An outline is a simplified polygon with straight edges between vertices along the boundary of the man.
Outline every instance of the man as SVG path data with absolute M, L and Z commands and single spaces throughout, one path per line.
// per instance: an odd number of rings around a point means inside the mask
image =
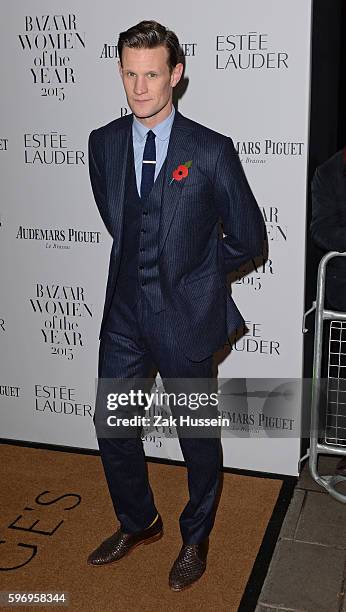
M 231 140 L 182 116 L 172 105 L 172 94 L 183 73 L 181 49 L 176 34 L 154 21 L 144 21 L 120 34 L 118 45 L 120 73 L 132 114 L 116 120 L 92 132 L 89 141 L 90 178 L 96 202 L 102 218 L 113 239 L 104 310 L 100 334 L 99 379 L 146 379 L 154 366 L 158 369 L 167 391 L 174 380 L 190 389 L 195 379 L 212 379 L 212 355 L 244 321 L 227 290 L 226 274 L 261 253 L 264 239 L 264 226 L 261 214 L 247 182 Z M 95 565 L 117 561 L 139 544 L 152 542 L 162 536 L 162 525 L 148 480 L 141 436 L 115 437 L 98 434 L 100 452 L 110 493 L 121 528 L 89 555 L 88 562 Z M 187 467 L 190 499 L 179 519 L 183 542 L 181 550 L 171 569 L 169 583 L 172 590 L 180 591 L 200 578 L 206 567 L 209 534 L 212 529 L 219 481 L 221 446 L 218 437 L 191 438 L 180 435 L 180 444 Z M 95 418 L 103 411 L 102 402 L 96 401 Z M 219 230 L 221 217 L 224 233 Z
M 346 147 L 336 153 L 316 169 L 312 182 L 312 217 L 310 229 L 313 241 L 325 253 L 331 251 L 346 252 Z M 335 257 L 327 264 L 326 273 L 326 309 L 346 312 L 346 257 Z M 346 433 L 343 423 L 345 422 L 344 405 L 341 401 L 332 411 L 335 415 L 333 435 L 338 435 L 342 440 Z M 345 340 L 344 335 L 340 330 L 339 340 L 340 358 L 339 365 L 340 379 L 345 370 L 346 362 L 344 353 L 341 349 L 341 342 Z M 346 456 L 337 463 L 336 474 L 346 476 Z M 323 351 L 322 376 L 328 376 L 328 351 Z M 325 327 L 324 342 L 328 342 L 330 321 Z M 333 419 L 331 414 L 329 420 Z

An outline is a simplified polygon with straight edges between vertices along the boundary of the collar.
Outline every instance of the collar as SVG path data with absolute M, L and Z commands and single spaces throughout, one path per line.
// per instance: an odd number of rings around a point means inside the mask
M 163 141 L 169 138 L 171 130 L 175 115 L 175 109 L 172 105 L 172 110 L 169 116 L 167 117 L 161 122 L 155 126 L 152 130 L 155 134 L 156 138 Z M 148 132 L 150 128 L 145 127 L 134 115 L 133 118 L 133 134 L 135 139 L 140 142 L 145 139 Z

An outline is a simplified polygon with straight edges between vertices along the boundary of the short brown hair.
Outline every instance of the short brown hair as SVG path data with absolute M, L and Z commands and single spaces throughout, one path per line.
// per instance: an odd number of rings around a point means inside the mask
M 168 51 L 168 64 L 171 71 L 179 62 L 183 62 L 183 53 L 178 38 L 175 33 L 156 21 L 141 21 L 141 22 L 125 31 L 120 33 L 118 41 L 118 55 L 121 64 L 123 47 L 138 48 L 154 48 L 162 45 L 166 47 Z

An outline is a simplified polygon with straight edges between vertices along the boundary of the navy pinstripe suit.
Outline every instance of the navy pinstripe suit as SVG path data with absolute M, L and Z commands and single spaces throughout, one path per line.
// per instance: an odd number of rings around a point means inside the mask
M 134 187 L 132 136 L 132 114 L 118 119 L 92 132 L 89 139 L 89 166 L 92 188 L 101 217 L 113 239 L 104 309 L 100 333 L 99 378 L 147 378 L 153 366 L 158 369 L 169 393 L 171 378 L 212 378 L 212 355 L 244 321 L 227 289 L 226 274 L 262 252 L 264 236 L 264 222 L 233 146 L 232 140 L 184 117 L 176 111 L 166 159 L 147 202 L 142 204 Z M 139 436 L 130 438 L 114 438 L 98 437 L 100 452 L 115 511 L 123 531 L 132 533 L 144 529 L 156 516 L 156 509 L 147 476 L 142 444 Z M 212 527 L 220 463 L 220 441 L 216 438 L 179 438 L 187 468 L 190 499 L 180 518 L 180 526 L 184 543 L 198 543 L 208 535 Z M 193 161 L 188 176 L 180 181 L 172 180 L 173 170 L 188 161 Z M 221 219 L 224 235 L 219 231 Z M 100 410 L 97 400 L 95 413 Z

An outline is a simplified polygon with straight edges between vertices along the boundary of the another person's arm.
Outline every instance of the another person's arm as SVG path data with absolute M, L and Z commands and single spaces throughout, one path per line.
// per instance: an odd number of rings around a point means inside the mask
M 335 192 L 334 185 L 335 183 L 330 176 L 323 171 L 323 166 L 316 169 L 312 182 L 312 218 L 310 227 L 312 239 L 322 249 L 326 251 L 333 251 L 346 252 L 346 210 L 344 216 L 340 212 L 340 203 Z M 346 201 L 343 205 L 346 207 Z

